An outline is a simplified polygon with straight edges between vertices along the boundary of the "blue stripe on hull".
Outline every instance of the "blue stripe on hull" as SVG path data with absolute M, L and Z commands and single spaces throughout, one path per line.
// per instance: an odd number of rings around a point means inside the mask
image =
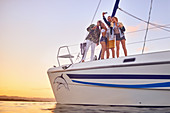
M 170 75 L 140 75 L 126 74 L 114 74 L 110 75 L 106 74 L 66 74 L 70 77 L 68 78 L 75 79 L 170 79 Z
M 72 80 L 73 82 L 82 84 L 91 85 L 97 86 L 110 87 L 126 88 L 149 88 L 164 87 L 170 87 L 170 82 L 159 83 L 147 84 L 143 84 L 129 85 L 115 84 L 110 84 L 100 83 L 86 82 L 82 81 Z

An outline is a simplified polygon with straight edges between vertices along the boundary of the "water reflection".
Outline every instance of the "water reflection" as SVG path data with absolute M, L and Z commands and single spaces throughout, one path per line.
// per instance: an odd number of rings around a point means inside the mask
M 0 113 L 170 113 L 170 107 L 129 107 L 111 106 L 97 106 L 79 105 L 65 105 L 57 104 L 54 102 L 27 102 L 9 101 L 0 101 Z
M 54 109 L 56 105 L 56 103 L 54 102 L 27 102 L 11 101 L 0 101 L 0 113 L 52 113 L 52 109 Z
M 170 113 L 170 107 L 129 107 L 113 106 L 96 106 L 80 105 L 64 105 L 56 104 L 55 108 L 51 111 L 54 113 Z

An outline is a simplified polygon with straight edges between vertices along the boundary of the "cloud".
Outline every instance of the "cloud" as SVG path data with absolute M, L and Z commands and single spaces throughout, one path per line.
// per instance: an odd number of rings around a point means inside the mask
M 143 28 L 144 28 L 145 24 L 144 23 L 140 23 L 135 26 L 128 26 L 127 25 L 126 30 L 127 34 L 129 32 L 134 32 L 139 30 Z
M 139 30 L 140 27 L 138 26 L 127 26 L 127 32 L 133 32 Z
M 136 40 L 137 37 L 139 39 L 143 37 L 145 30 L 145 26 L 144 28 L 145 24 L 144 23 L 140 23 L 134 26 L 127 26 L 126 29 L 125 35 L 127 38 L 128 40 L 129 38 L 133 40 L 130 41 L 134 40 L 132 41 Z

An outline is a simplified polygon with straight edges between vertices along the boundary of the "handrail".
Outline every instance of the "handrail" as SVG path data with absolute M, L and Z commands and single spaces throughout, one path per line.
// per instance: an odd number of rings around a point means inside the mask
M 58 50 L 57 56 L 57 60 L 60 67 L 59 57 L 60 58 L 65 58 L 63 57 L 59 56 L 60 50 L 63 48 L 67 48 L 68 54 L 69 55 L 65 55 L 68 57 L 64 57 L 66 58 L 69 58 L 72 64 L 73 64 L 73 60 L 72 59 L 73 57 L 70 53 L 68 46 L 61 46 Z

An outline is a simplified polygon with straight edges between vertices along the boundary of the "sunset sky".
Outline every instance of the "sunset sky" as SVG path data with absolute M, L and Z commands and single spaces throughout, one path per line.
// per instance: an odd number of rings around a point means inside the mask
M 73 52 L 79 51 L 79 43 L 83 42 L 87 34 L 86 28 L 88 27 L 91 22 L 93 16 L 99 1 L 100 0 L 0 0 L 0 95 L 18 96 L 31 97 L 41 97 L 48 98 L 54 97 L 52 91 L 48 77 L 47 70 L 54 65 L 58 66 L 56 59 L 56 53 L 59 47 L 65 45 L 76 45 L 76 46 Z M 156 28 L 152 29 L 148 32 L 147 40 L 151 40 L 161 38 L 166 38 L 161 40 L 150 41 L 146 43 L 146 52 L 152 52 L 159 51 L 170 50 L 170 44 L 169 46 L 170 39 L 170 0 L 153 0 L 153 5 L 151 15 L 151 22 L 161 25 L 167 25 L 166 28 L 169 32 L 167 31 Z M 116 15 L 118 18 L 124 25 L 126 29 L 126 38 L 128 53 L 128 55 L 141 54 L 141 50 L 143 43 L 130 44 L 130 43 L 144 41 L 145 31 L 138 32 L 132 33 L 127 33 L 129 32 L 143 29 L 147 28 L 145 23 L 135 19 L 122 12 L 118 10 Z M 142 19 L 147 20 L 149 12 L 150 4 L 150 0 L 120 0 L 120 4 L 119 7 L 128 12 Z M 102 12 L 104 11 L 108 12 L 107 16 L 112 13 L 113 5 L 116 0 L 102 0 L 98 11 L 93 22 L 96 24 L 97 20 L 102 20 Z M 121 57 L 123 55 L 121 49 Z M 155 26 L 149 26 L 151 28 Z

